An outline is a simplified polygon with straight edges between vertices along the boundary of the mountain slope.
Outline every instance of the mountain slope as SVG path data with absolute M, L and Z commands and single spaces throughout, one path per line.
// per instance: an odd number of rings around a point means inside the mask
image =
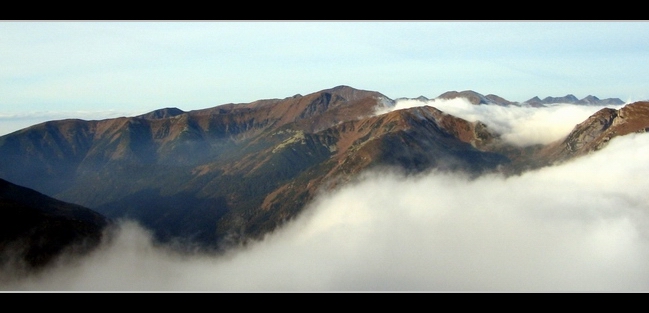
M 24 261 L 31 267 L 41 267 L 46 265 L 66 249 L 76 248 L 75 252 L 83 252 L 88 251 L 98 244 L 102 236 L 103 229 L 109 224 L 108 220 L 99 214 L 83 207 L 67 203 L 48 197 L 33 190 L 16 185 L 0 178 L 0 264 L 14 261 L 13 256 Z
M 93 121 L 73 120 L 50 121 L 0 137 L 0 158 L 9 161 L 0 163 L 0 176 L 58 199 L 88 207 L 110 218 L 133 218 L 153 231 L 157 239 L 195 242 L 209 248 L 219 249 L 260 237 L 298 215 L 319 190 L 340 186 L 364 171 L 375 168 L 396 167 L 408 173 L 417 173 L 433 169 L 441 171 L 462 171 L 474 176 L 491 171 L 500 171 L 510 174 L 559 162 L 596 150 L 613 137 L 649 128 L 647 102 L 628 105 L 620 110 L 604 109 L 579 125 L 563 140 L 546 146 L 516 147 L 505 143 L 483 123 L 466 121 L 429 106 L 408 108 L 375 116 L 376 110 L 394 106 L 394 101 L 377 92 L 358 90 L 344 85 L 308 94 L 236 104 L 227 104 L 205 109 L 186 112 L 173 108 L 162 109 L 138 116 Z M 515 105 L 495 95 L 484 96 L 471 91 L 446 93 L 446 97 L 469 96 L 475 104 Z
M 310 167 L 266 197 L 259 211 L 255 212 L 251 221 L 265 225 L 277 220 L 272 215 L 287 217 L 297 213 L 296 208 L 300 208 L 310 200 L 323 185 L 332 188 L 353 178 L 362 171 L 377 167 L 393 166 L 414 173 L 431 169 L 468 172 L 476 175 L 496 168 L 509 162 L 507 158 L 499 154 L 483 151 L 477 148 L 488 144 L 495 139 L 494 135 L 488 132 L 485 125 L 480 123 L 471 123 L 444 113 L 430 106 L 395 111 L 382 115 L 340 124 L 319 132 L 305 135 L 305 142 L 294 142 L 286 148 L 296 152 L 302 149 L 313 150 L 306 145 L 307 140 L 319 143 L 322 151 L 328 148 L 331 152 L 330 157 Z M 294 203 L 300 203 L 299 207 L 294 207 Z M 277 225 L 270 225 L 270 229 Z
M 507 163 L 508 158 L 480 149 L 495 138 L 483 124 L 464 121 L 430 107 L 401 110 L 373 117 L 376 107 L 393 106 L 393 101 L 379 93 L 339 86 L 303 96 L 264 100 L 243 104 L 227 104 L 208 109 L 185 112 L 172 109 L 163 109 L 139 116 L 98 121 L 64 120 L 40 124 L 0 138 L 0 157 L 11 159 L 9 163 L 0 163 L 0 177 L 11 179 L 52 196 L 89 207 L 111 218 L 132 218 L 152 229 L 160 240 L 184 239 L 216 247 L 260 236 L 298 214 L 319 187 L 348 179 L 363 170 L 377 166 L 397 166 L 412 172 L 435 168 L 443 170 L 461 170 L 477 174 Z
M 604 147 L 612 138 L 625 135 L 636 132 L 647 132 L 649 129 L 649 102 L 643 101 L 629 104 L 623 107 L 618 110 L 607 108 L 602 109 L 591 116 L 586 120 L 578 125 L 562 140 L 547 146 L 539 153 L 539 157 L 544 159 L 545 164 L 560 162 L 589 153 L 596 151 Z

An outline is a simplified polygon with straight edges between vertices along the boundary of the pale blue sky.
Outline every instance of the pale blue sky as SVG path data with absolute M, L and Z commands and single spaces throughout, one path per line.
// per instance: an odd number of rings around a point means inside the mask
M 48 119 L 74 118 L 93 119 L 139 114 L 163 107 L 177 107 L 186 111 L 230 103 L 250 102 L 259 99 L 288 97 L 298 93 L 305 94 L 341 85 L 380 92 L 391 98 L 424 96 L 433 98 L 449 90 L 472 90 L 485 94 L 495 94 L 512 101 L 524 101 L 532 97 L 561 96 L 571 93 L 581 99 L 590 94 L 603 98 L 616 97 L 626 101 L 649 100 L 649 22 L 639 21 L 351 21 L 94 21 L 2 21 L 0 28 L 0 135 Z

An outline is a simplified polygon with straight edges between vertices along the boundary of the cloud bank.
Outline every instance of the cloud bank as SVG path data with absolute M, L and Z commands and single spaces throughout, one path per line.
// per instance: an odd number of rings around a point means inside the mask
M 397 100 L 394 107 L 378 111 L 377 114 L 382 114 L 394 110 L 427 105 L 434 107 L 446 113 L 471 121 L 481 121 L 494 131 L 502 135 L 503 139 L 515 145 L 522 146 L 537 144 L 547 144 L 561 138 L 569 133 L 575 125 L 583 121 L 596 112 L 605 107 L 619 109 L 624 105 L 595 106 L 591 105 L 557 104 L 543 108 L 489 105 L 474 105 L 464 98 L 456 98 L 451 100 L 439 99 L 424 101 L 412 99 Z
M 459 174 L 431 172 L 407 177 L 395 172 L 375 172 L 365 174 L 360 181 L 334 192 L 321 194 L 300 217 L 261 241 L 220 256 L 175 254 L 166 248 L 152 245 L 149 233 L 133 223 L 123 223 L 117 237 L 88 257 L 61 265 L 41 275 L 13 281 L 7 271 L 0 278 L 0 290 L 155 291 L 648 291 L 649 286 L 649 198 L 646 174 L 649 170 L 649 134 L 634 134 L 613 139 L 606 148 L 568 163 L 507 178 L 497 175 L 487 175 L 472 180 Z

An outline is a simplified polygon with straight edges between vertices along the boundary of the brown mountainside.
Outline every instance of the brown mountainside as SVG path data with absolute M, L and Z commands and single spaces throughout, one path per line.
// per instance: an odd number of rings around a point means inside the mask
M 564 139 L 549 145 L 539 152 L 539 158 L 543 160 L 544 164 L 549 164 L 563 161 L 599 150 L 605 146 L 612 138 L 632 133 L 645 132 L 649 131 L 649 102 L 643 101 L 629 104 L 618 110 L 607 108 L 602 109 L 591 116 L 583 122 L 577 125 Z
M 183 238 L 211 245 L 259 236 L 296 215 L 323 184 L 347 179 L 360 171 L 375 166 L 397 166 L 414 172 L 432 168 L 447 170 L 463 170 L 475 173 L 493 169 L 507 162 L 506 157 L 480 149 L 495 138 L 482 123 L 470 123 L 430 107 L 401 110 L 373 117 L 376 107 L 393 105 L 393 101 L 379 93 L 339 86 L 303 96 L 264 100 L 241 104 L 227 104 L 207 109 L 185 112 L 172 109 L 159 110 L 136 117 L 91 121 L 73 120 L 53 121 L 33 126 L 0 138 L 0 157 L 11 161 L 0 164 L 0 176 L 63 200 L 89 207 L 111 218 L 130 217 L 154 230 L 160 239 Z
M 397 110 L 381 115 L 373 114 L 377 108 L 395 105 L 394 101 L 377 92 L 358 90 L 344 85 L 309 94 L 237 104 L 227 104 L 205 109 L 185 112 L 174 108 L 167 108 L 134 117 L 126 117 L 97 121 L 65 120 L 43 123 L 0 137 L 0 173 L 0 177 L 65 201 L 85 206 L 111 218 L 132 218 L 154 231 L 159 240 L 180 239 L 218 248 L 259 237 L 296 216 L 321 188 L 334 188 L 367 169 L 379 167 L 396 167 L 410 173 L 434 169 L 445 171 L 464 171 L 473 175 L 496 170 L 513 173 L 571 158 L 600 147 L 612 137 L 649 128 L 647 102 L 632 104 L 618 111 L 604 109 L 577 126 L 565 140 L 551 145 L 521 148 L 505 144 L 481 122 L 471 123 L 428 106 Z M 477 101 L 502 102 L 502 98 L 492 95 L 487 97 L 471 92 Z M 448 96 L 461 96 L 460 92 Z
M 287 203 L 309 200 L 324 183 L 331 187 L 340 182 L 348 181 L 361 171 L 377 166 L 396 166 L 410 172 L 418 172 L 433 168 L 440 170 L 461 170 L 476 174 L 493 169 L 508 162 L 507 157 L 479 149 L 497 138 L 486 130 L 486 125 L 479 123 L 473 123 L 444 113 L 430 106 L 422 107 L 394 111 L 383 115 L 342 123 L 311 135 L 331 151 L 331 156 L 316 167 L 321 171 L 321 175 L 305 175 L 301 185 L 291 181 L 279 188 L 264 199 L 262 209 L 266 210 L 274 207 L 279 209 Z M 294 141 L 289 148 L 305 144 Z

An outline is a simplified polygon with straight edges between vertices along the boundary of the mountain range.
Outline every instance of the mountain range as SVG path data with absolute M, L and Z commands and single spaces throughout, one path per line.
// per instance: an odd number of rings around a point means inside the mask
M 449 91 L 440 95 L 435 99 L 444 99 L 465 98 L 474 105 L 483 104 L 492 104 L 506 106 L 512 105 L 517 106 L 523 106 L 542 107 L 554 104 L 566 104 L 589 105 L 620 105 L 625 103 L 620 98 L 613 98 L 599 99 L 598 97 L 590 95 L 580 99 L 571 94 L 561 97 L 553 97 L 549 96 L 541 100 L 538 96 L 536 96 L 528 100 L 521 103 L 507 100 L 499 96 L 493 94 L 483 95 L 471 90 L 466 90 L 461 92 L 453 91 Z
M 546 145 L 519 147 L 509 144 L 482 122 L 470 122 L 428 106 L 397 110 L 378 115 L 376 110 L 394 107 L 395 101 L 378 92 L 359 90 L 345 85 L 308 94 L 236 104 L 232 103 L 186 112 L 176 108 L 164 108 L 138 116 L 89 121 L 76 119 L 48 121 L 0 137 L 0 178 L 53 198 L 90 209 L 100 214 L 105 222 L 124 218 L 133 219 L 152 230 L 157 240 L 197 243 L 206 248 L 219 251 L 263 236 L 299 214 L 319 190 L 336 188 L 354 179 L 359 173 L 373 168 L 396 167 L 409 174 L 434 169 L 440 171 L 461 171 L 473 176 L 496 171 L 512 175 L 531 169 L 561 162 L 601 149 L 612 137 L 649 130 L 649 102 L 631 103 L 619 110 L 603 109 L 578 125 L 562 140 Z M 439 99 L 462 97 L 477 105 L 521 105 L 494 95 L 485 96 L 473 91 L 443 93 Z M 618 101 L 590 96 L 573 103 L 588 104 Z M 531 100 L 522 105 L 540 106 L 572 97 L 547 98 L 538 103 Z

